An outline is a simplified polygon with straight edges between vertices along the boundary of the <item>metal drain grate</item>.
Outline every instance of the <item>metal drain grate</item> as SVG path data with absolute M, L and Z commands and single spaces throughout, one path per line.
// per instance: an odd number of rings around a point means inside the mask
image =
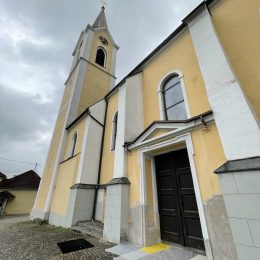
M 62 242 L 57 243 L 57 244 L 61 250 L 63 254 L 72 252 L 88 248 L 91 248 L 95 246 L 93 245 L 84 239 L 75 239 L 77 240 L 73 240 Z

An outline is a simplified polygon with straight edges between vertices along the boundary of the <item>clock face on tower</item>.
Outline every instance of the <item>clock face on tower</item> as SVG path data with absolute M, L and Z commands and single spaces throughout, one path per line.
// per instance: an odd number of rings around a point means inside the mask
M 107 46 L 108 44 L 108 42 L 105 37 L 101 36 L 100 35 L 99 40 L 103 45 Z

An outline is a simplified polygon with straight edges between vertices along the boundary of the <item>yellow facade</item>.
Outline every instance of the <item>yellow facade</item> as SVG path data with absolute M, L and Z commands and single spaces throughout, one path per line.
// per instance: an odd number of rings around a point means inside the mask
M 112 68 L 114 44 L 109 33 L 105 30 L 101 31 L 94 31 L 94 34 L 89 59 L 88 61 L 80 60 L 87 63 L 87 68 L 84 77 L 82 92 L 77 112 L 77 115 L 81 114 L 85 109 L 101 100 L 109 90 L 112 76 L 110 73 Z M 66 120 L 72 93 L 74 83 L 75 84 L 77 73 L 77 68 L 74 69 L 76 62 L 83 53 L 83 49 L 81 46 L 80 51 L 75 53 L 74 62 L 73 62 L 71 74 L 66 85 L 61 103 L 60 109 L 49 150 L 48 158 L 47 159 L 43 176 L 43 180 L 39 190 L 40 195 L 39 195 L 35 205 L 35 209 L 44 209 L 48 193 L 50 192 L 51 179 L 54 169 L 63 129 L 67 126 Z M 84 124 L 82 119 L 77 125 L 71 128 L 68 132 L 63 158 L 64 161 L 68 158 L 74 133 L 77 131 L 77 141 L 75 150 L 75 154 L 80 153 L 82 144 L 84 129 Z M 107 46 L 102 45 L 102 48 L 105 49 L 106 55 L 106 62 L 104 68 L 95 63 L 96 53 L 97 49 L 101 44 L 99 40 L 99 35 L 104 37 L 109 41 Z M 77 161 L 77 163 L 65 162 L 66 166 L 68 164 L 72 175 L 68 178 L 63 178 L 60 187 L 64 184 L 66 187 L 72 183 L 75 184 L 72 180 L 74 180 L 77 172 L 77 167 L 78 162 L 75 158 L 71 160 Z M 60 178 L 64 171 L 67 171 L 66 167 L 58 167 L 58 179 Z M 68 206 L 63 204 L 62 208 L 66 208 Z M 82 46 L 87 42 L 84 39 Z M 56 188 L 55 194 L 60 191 Z M 54 198 L 54 202 L 56 203 L 56 198 Z
M 6 206 L 4 210 L 4 214 L 8 215 L 23 214 L 29 214 L 34 204 L 35 199 L 37 194 L 37 190 L 7 190 L 15 196 L 15 198 L 11 200 L 8 200 Z M 0 192 L 1 192 L 5 190 L 0 190 Z
M 63 160 L 59 167 L 57 183 L 54 194 L 52 202 L 51 211 L 59 214 L 66 215 L 71 188 L 76 182 L 77 173 L 79 160 L 81 151 L 84 132 L 86 121 L 86 117 L 77 124 L 70 129 L 68 131 L 67 143 L 65 149 Z M 70 151 L 73 139 L 74 133 L 77 133 L 77 140 L 74 153 L 74 157 L 70 159 Z
M 129 208 L 133 208 L 137 206 L 140 202 L 140 168 L 138 162 L 138 152 L 137 150 L 133 150 L 132 152 L 127 155 L 127 163 L 128 161 L 127 168 L 127 176 L 131 184 L 131 186 L 129 196 Z
M 193 157 L 200 189 L 201 197 L 204 202 L 221 193 L 219 181 L 219 177 L 214 172 L 215 169 L 226 161 L 219 135 L 215 124 L 211 124 L 206 132 L 203 128 L 194 129 L 191 133 L 192 140 L 195 153 Z M 130 208 L 135 207 L 140 201 L 140 171 L 138 159 L 138 150 L 132 150 L 130 154 L 128 154 L 128 177 L 131 183 L 130 196 Z M 150 208 L 153 208 L 151 175 L 151 162 L 150 160 L 146 162 L 147 201 Z M 184 144 L 178 144 L 167 148 L 163 148 L 160 150 L 156 150 L 157 154 L 169 152 L 176 149 L 186 148 Z
M 78 111 L 78 115 L 82 113 L 86 108 L 96 103 L 102 99 L 107 93 L 109 89 L 110 85 L 110 80 L 111 76 L 107 74 L 95 66 L 91 64 L 88 64 L 86 74 L 85 73 L 84 86 L 82 92 Z
M 73 226 L 81 221 L 94 220 L 104 222 L 103 238 L 113 243 L 120 243 L 124 235 L 132 242 L 144 245 L 150 245 L 164 239 L 186 246 L 190 246 L 205 251 L 209 259 L 223 259 L 223 255 L 236 260 L 235 242 L 231 230 L 230 214 L 224 189 L 222 176 L 214 173 L 222 165 L 232 165 L 237 155 L 237 139 L 231 140 L 230 136 L 240 128 L 239 119 L 234 119 L 240 103 L 234 104 L 241 87 L 252 106 L 253 113 L 260 119 L 260 70 L 260 38 L 259 29 L 260 21 L 258 0 L 252 0 L 249 5 L 245 0 L 220 0 L 214 2 L 210 0 L 202 4 L 192 13 L 184 19 L 182 25 L 110 92 L 114 81 L 114 66 L 117 47 L 105 26 L 95 27 L 106 24 L 103 7 L 94 25 L 83 32 L 76 48 L 73 66 L 79 65 L 86 66 L 84 74 L 74 71 L 67 82 L 49 153 L 41 186 L 35 208 L 45 212 L 34 211 L 34 216 L 47 217 L 51 223 L 56 225 Z M 163 115 L 165 108 L 162 100 L 164 93 L 162 86 L 171 74 L 178 74 L 183 91 L 184 105 L 180 93 L 176 94 L 179 99 L 173 112 L 182 106 L 187 108 L 187 120 L 165 120 Z M 88 59 L 80 58 L 84 48 L 77 50 L 79 43 L 89 33 L 93 36 Z M 97 50 L 102 47 L 107 55 L 104 68 L 95 63 Z M 242 95 L 239 101 L 245 105 L 243 114 L 248 122 L 253 118 Z M 65 136 L 63 140 L 62 152 L 58 153 L 61 134 L 65 127 Z M 235 82 L 233 73 L 228 74 L 229 62 L 240 82 Z M 71 153 L 75 132 L 78 136 L 73 157 Z M 224 65 L 228 65 L 217 76 L 213 72 Z M 100 36 L 107 38 L 108 45 L 100 43 Z M 113 122 L 114 117 L 120 108 L 118 122 Z M 238 15 L 229 15 L 239 9 L 244 10 Z M 112 140 L 116 140 L 115 150 L 111 150 Z M 174 229 L 179 237 L 174 241 Z M 170 92 L 179 91 L 170 86 Z M 90 43 L 84 39 L 82 46 Z M 230 108 L 230 112 L 226 118 L 225 112 Z M 243 142 L 258 140 L 248 138 Z M 234 84 L 229 84 L 228 79 L 232 79 Z M 228 127 L 237 126 L 236 131 Z M 215 34 L 214 28 L 219 36 L 219 41 Z M 224 83 L 219 85 L 219 77 Z M 258 129 L 251 130 L 256 135 Z M 172 152 L 166 156 L 155 157 Z M 53 185 L 50 184 L 54 173 Z M 75 80 L 84 84 L 75 84 Z M 72 94 L 73 84 L 76 89 Z M 176 151 L 186 149 L 189 155 L 184 151 Z M 157 178 L 159 190 L 157 195 Z M 222 53 L 221 45 L 226 52 Z M 206 6 L 211 10 L 208 14 Z M 46 203 L 49 194 L 50 201 Z M 70 111 L 68 120 L 68 106 Z
M 64 127 L 65 127 L 65 120 L 67 112 L 67 108 L 66 107 L 59 115 L 57 119 L 55 128 L 53 134 L 52 141 L 49 150 L 49 152 L 45 166 L 43 177 L 44 181 L 42 181 L 39 190 L 40 195 L 38 197 L 35 206 L 35 208 L 42 209 L 44 208 L 46 200 L 49 190 L 51 180 L 54 167 L 55 167 L 55 163 L 58 150 L 60 142 L 61 135 Z
M 70 156 L 70 152 L 73 141 L 73 138 L 76 133 L 77 135 L 77 140 L 75 148 L 74 155 L 79 154 L 81 151 L 82 144 L 83 138 L 86 122 L 86 118 L 84 118 L 68 130 L 67 141 L 65 148 L 63 159 L 64 160 L 68 159 Z
M 211 109 L 208 101 L 205 86 L 194 50 L 191 37 L 188 31 L 185 31 L 174 40 L 156 57 L 143 69 L 143 92 L 144 114 L 144 122 L 146 127 L 155 120 L 160 120 L 159 107 L 157 91 L 161 81 L 163 80 L 166 75 L 173 71 L 180 71 L 182 72 L 190 110 L 191 116 L 195 116 Z
M 222 146 L 217 129 L 215 123 L 209 126 L 209 131 L 203 131 L 203 129 L 197 129 L 192 131 L 191 135 L 195 153 L 194 158 L 195 165 L 199 184 L 200 188 L 201 197 L 204 202 L 216 195 L 221 193 L 219 181 L 219 177 L 215 174 L 214 175 L 214 170 L 224 163 L 226 160 Z
M 110 73 L 112 66 L 112 55 L 114 43 L 113 43 L 111 38 L 107 31 L 97 31 L 99 32 L 95 32 L 94 35 L 91 48 L 90 56 L 89 58 L 90 62 L 95 63 L 96 53 L 96 49 L 97 51 L 98 47 L 102 46 L 102 47 L 105 51 L 107 56 L 105 65 L 104 70 Z M 107 38 L 108 44 L 107 46 L 101 44 L 99 38 L 100 36 Z M 103 67 L 100 67 L 98 64 L 96 65 L 103 69 Z
M 166 129 L 157 129 L 149 135 L 146 139 L 147 140 L 155 138 L 165 134 L 169 133 L 170 130 Z
M 87 65 L 87 69 L 85 74 L 83 90 L 81 94 L 80 104 L 78 110 L 78 115 L 82 113 L 86 108 L 94 104 L 100 100 L 106 95 L 109 90 L 112 75 L 111 72 L 113 57 L 113 47 L 114 45 L 107 31 L 99 31 L 94 33 L 93 40 L 89 57 L 89 62 Z M 97 49 L 101 46 L 106 53 L 105 66 L 104 68 L 99 65 L 95 63 Z M 101 45 L 99 38 L 100 36 L 105 37 L 108 42 L 107 46 Z
M 76 70 L 75 69 L 72 73 L 65 86 L 64 92 L 61 103 L 60 108 L 61 111 L 68 103 L 71 97 L 72 92 L 73 88 L 73 85 L 75 81 L 76 74 Z
M 100 184 L 105 184 L 110 181 L 113 177 L 114 161 L 114 151 L 111 151 L 112 129 L 112 121 L 115 114 L 118 110 L 118 91 L 116 91 L 108 100 L 108 104 L 106 122 L 105 127 L 104 146 L 103 150 L 102 157 L 101 175 Z
M 259 71 L 260 63 L 260 54 L 259 50 L 260 46 L 260 38 L 259 29 L 260 25 L 259 4 L 259 0 L 252 0 L 248 1 L 240 0 L 227 0 L 225 1 L 219 1 L 212 9 L 212 18 L 217 32 L 226 53 L 237 76 L 246 95 L 253 107 L 259 120 L 260 120 L 260 75 Z M 239 13 L 233 12 L 239 8 L 240 12 Z
M 51 212 L 57 213 L 65 216 L 67 214 L 67 210 L 71 188 L 75 183 L 76 182 L 77 172 L 79 160 L 79 154 L 67 161 L 63 162 L 60 166 L 57 180 L 57 184 L 55 190 L 51 206 Z

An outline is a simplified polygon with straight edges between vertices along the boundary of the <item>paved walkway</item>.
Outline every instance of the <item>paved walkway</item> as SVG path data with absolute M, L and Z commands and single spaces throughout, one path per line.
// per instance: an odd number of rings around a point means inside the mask
M 0 224 L 2 224 L 7 223 L 5 224 L 11 223 L 15 223 L 20 222 L 27 221 L 29 220 L 29 216 L 28 214 L 24 214 L 22 215 L 9 215 L 1 216 L 0 219 Z
M 0 260 L 61 260 L 61 259 L 65 260 L 74 259 L 87 260 L 112 259 L 117 256 L 109 252 L 104 250 L 114 245 L 112 244 L 100 241 L 96 238 L 85 235 L 75 233 L 68 229 L 56 227 L 49 225 L 42 225 L 36 224 L 30 221 L 20 222 L 28 219 L 28 216 L 19 216 L 15 217 L 0 217 Z M 57 242 L 72 240 L 78 238 L 84 238 L 89 242 L 95 246 L 95 247 L 66 254 L 62 254 L 57 244 Z
M 120 255 L 114 259 L 121 260 L 138 260 L 136 259 L 145 260 L 207 260 L 206 256 L 198 255 L 192 251 L 183 249 L 183 248 L 171 246 L 167 244 L 161 243 L 156 244 L 152 246 L 142 248 L 133 244 L 128 242 L 124 242 L 124 243 L 105 250 L 112 253 L 118 255 Z
M 61 260 L 73 259 L 88 260 L 110 259 L 127 260 L 135 260 L 139 259 L 144 260 L 207 260 L 205 256 L 198 255 L 191 251 L 161 243 L 148 247 L 141 247 L 128 242 L 125 242 L 119 245 L 115 245 L 102 241 L 90 236 L 76 233 L 68 229 L 53 226 L 44 224 L 40 225 L 28 220 L 28 215 L 22 215 L 18 216 L 5 216 L 0 218 L 0 260 Z M 88 242 L 92 243 L 95 247 L 66 254 L 62 254 L 56 243 L 76 239 L 78 238 L 85 238 Z

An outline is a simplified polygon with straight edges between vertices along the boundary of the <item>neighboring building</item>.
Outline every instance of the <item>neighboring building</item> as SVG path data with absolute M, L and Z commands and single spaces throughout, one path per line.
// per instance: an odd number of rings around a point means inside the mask
M 40 181 L 40 177 L 32 170 L 26 172 L 9 179 L 3 178 L 0 182 L 0 215 L 28 214 L 29 214 L 33 206 L 36 196 Z M 0 173 L 0 178 L 2 176 Z
M 119 83 L 115 86 L 115 67 L 118 48 L 108 29 L 103 8 L 92 26 L 88 25 L 82 32 L 73 53 L 74 58 L 71 70 L 67 80 L 40 187 L 31 217 L 44 219 L 55 225 L 70 227 L 84 220 L 96 219 L 104 223 L 104 239 L 118 244 L 125 239 L 141 245 L 150 245 L 162 240 L 205 251 L 208 259 L 260 259 L 260 133 L 259 129 L 260 107 L 260 29 L 259 1 L 229 0 L 210 1 L 202 3 L 185 18 L 180 26 Z

